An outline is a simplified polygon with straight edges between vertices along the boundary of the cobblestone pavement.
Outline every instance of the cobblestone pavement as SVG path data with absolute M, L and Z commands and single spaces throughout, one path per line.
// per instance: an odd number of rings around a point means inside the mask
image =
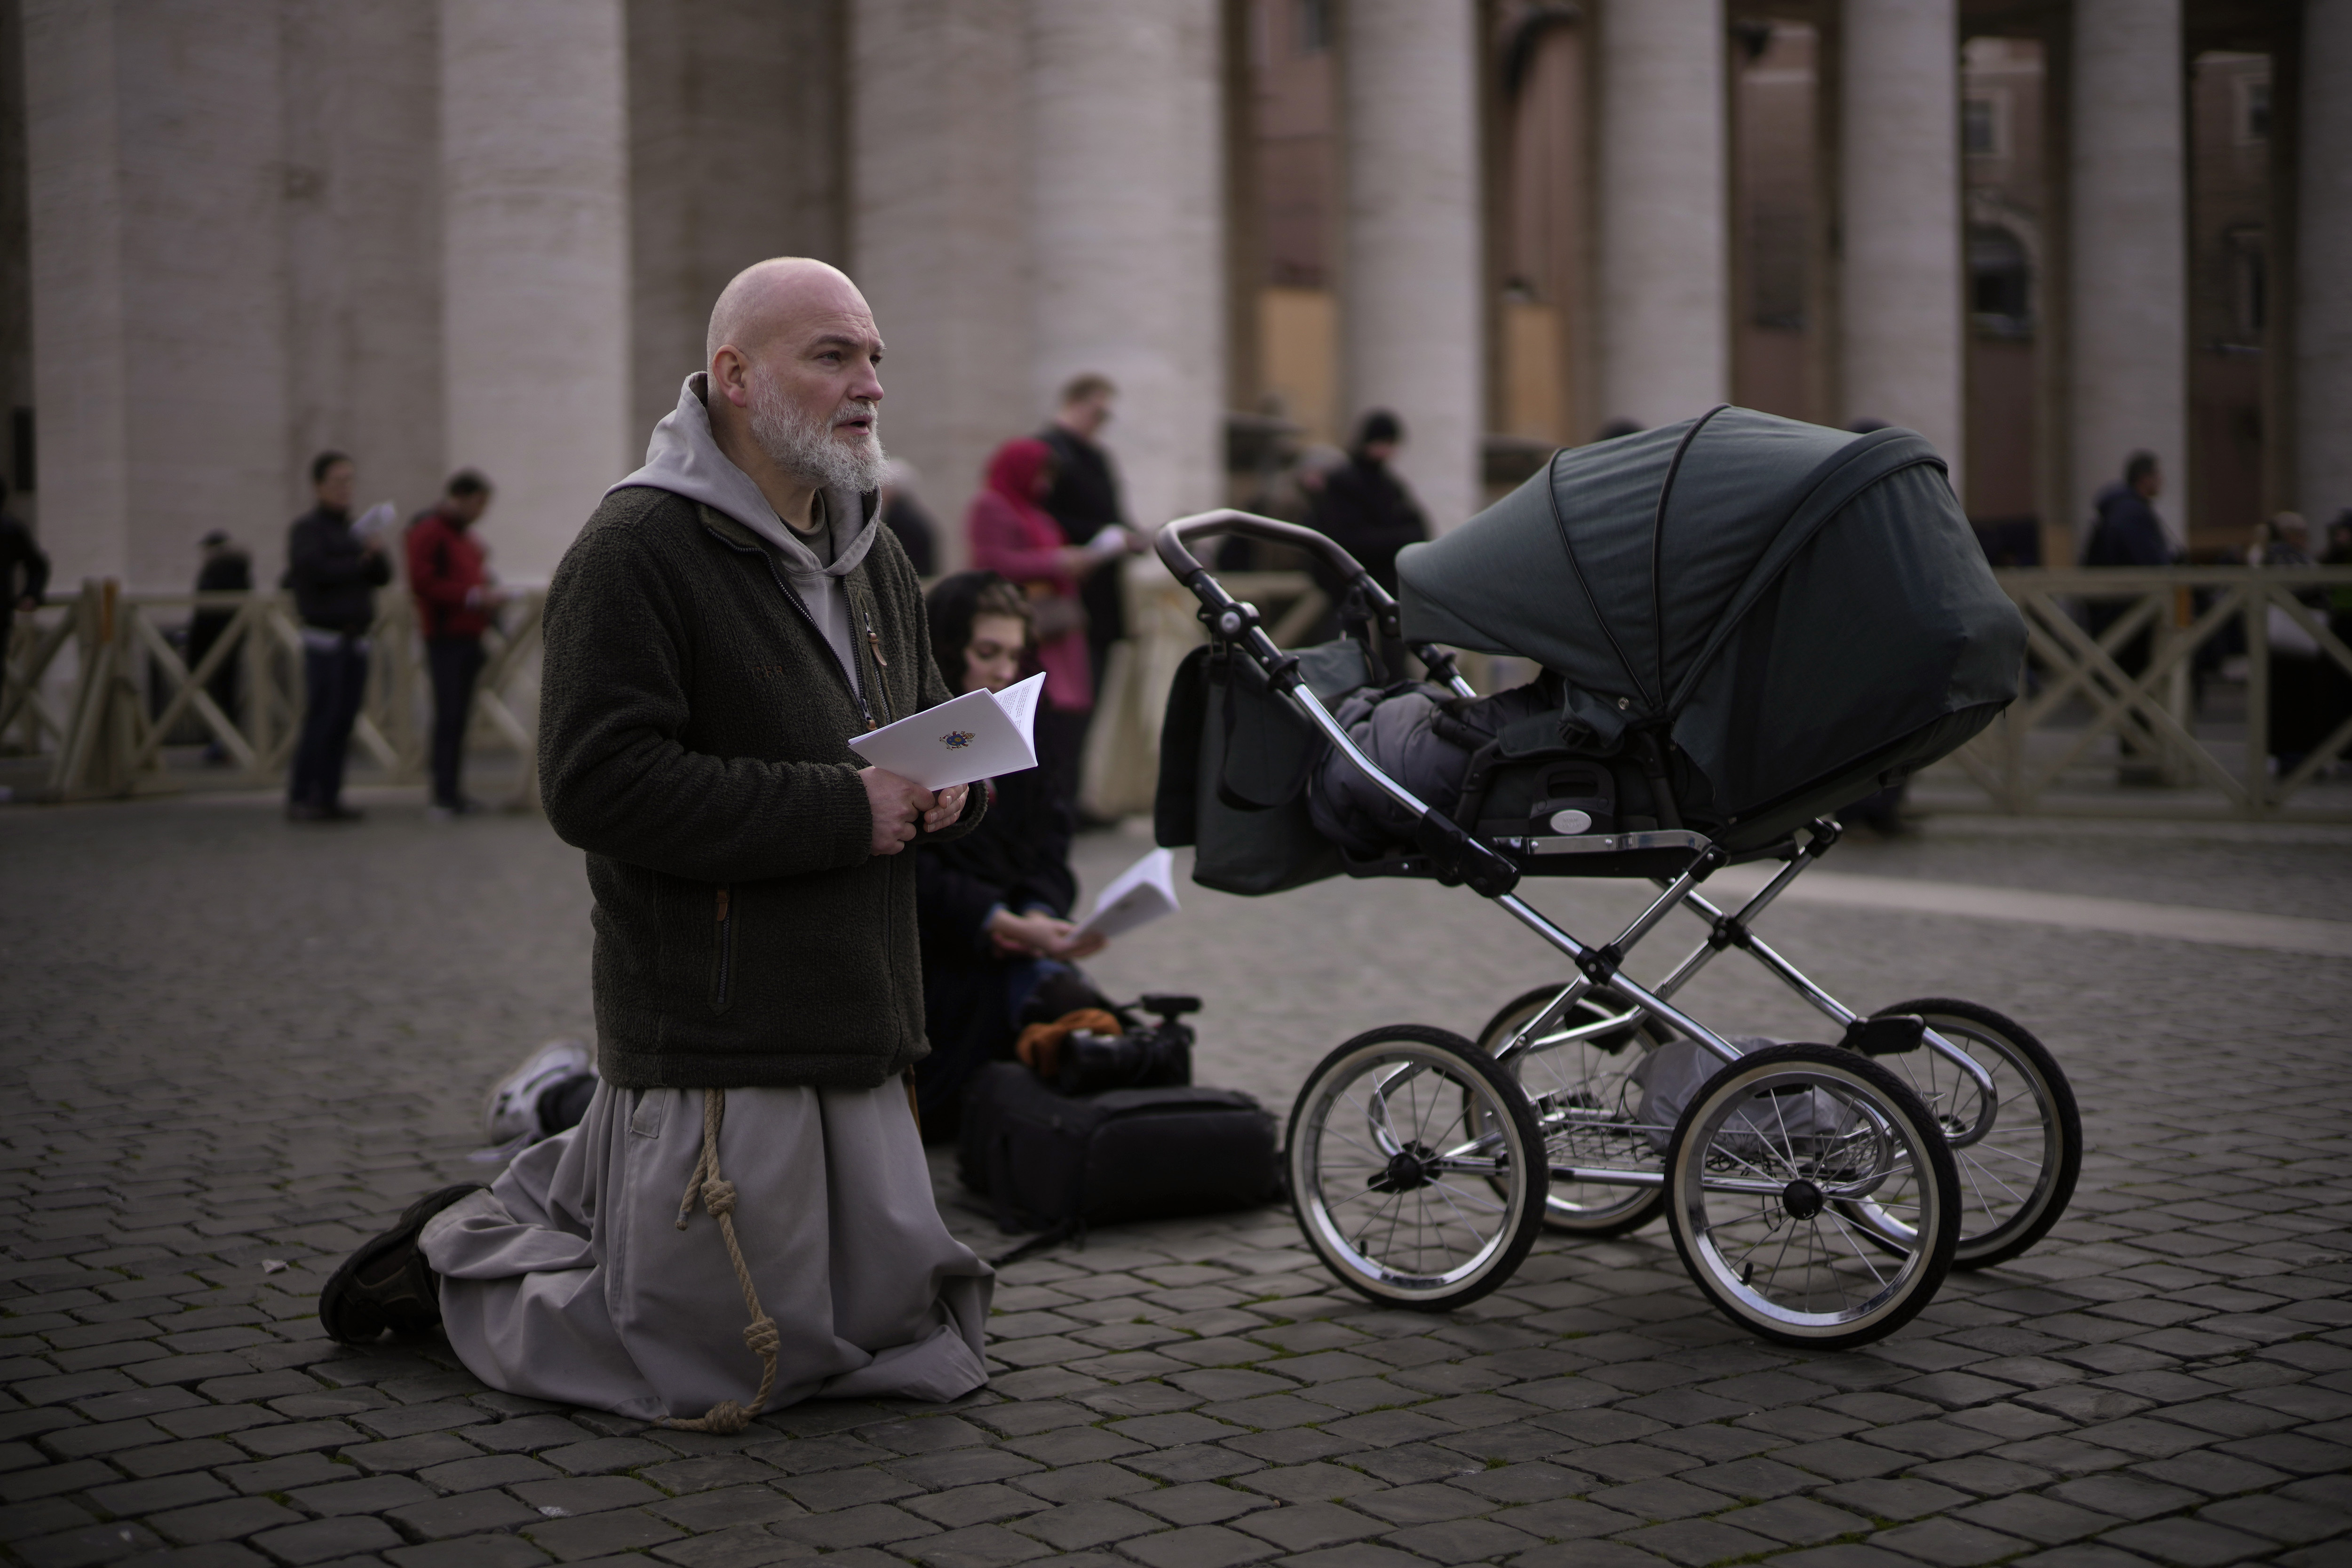
M 2352 1563 L 2352 976 L 2340 963 L 2042 928 L 1807 907 L 1773 916 L 1773 939 L 1858 1005 L 1933 994 L 1969 995 L 2029 1020 L 2069 1068 L 2084 1103 L 2090 1153 L 2070 1217 L 2024 1259 L 1951 1282 L 1906 1330 L 1860 1353 L 1810 1355 L 1759 1345 L 1706 1309 L 1657 1229 L 1608 1245 L 1540 1244 L 1507 1288 L 1451 1317 L 1381 1311 L 1334 1287 L 1280 1211 L 1112 1230 L 1006 1269 L 992 1321 L 993 1384 L 951 1407 L 811 1403 L 727 1439 L 676 1434 L 488 1392 L 436 1341 L 344 1351 L 319 1336 L 313 1294 L 341 1256 L 421 1189 L 466 1175 L 482 1088 L 536 1039 L 587 1028 L 585 895 L 576 858 L 529 817 L 433 826 L 394 805 L 358 829 L 291 830 L 255 802 L 0 811 L 0 972 L 6 974 L 0 1174 L 0 1554 L 41 1568 L 109 1562 L 513 1565 L 643 1553 L 689 1568 L 824 1555 L 845 1568 L 1095 1564 L 1702 1564 L 1761 1559 L 1813 1568 L 2025 1562 L 2054 1567 Z M 1186 914 L 1132 938 L 1095 966 L 1111 989 L 1195 988 L 1209 997 L 1198 1070 L 1283 1108 L 1316 1058 L 1358 1028 L 1408 1017 L 1463 1029 L 1556 966 L 1510 922 L 1461 891 L 1329 884 L 1255 904 L 1188 889 Z M 2258 909 L 2342 916 L 2352 852 L 2334 839 L 2063 838 L 2013 832 L 1839 850 L 1841 868 Z M 1753 966 L 1721 964 L 1692 990 L 1693 1009 L 1743 1030 L 1804 1037 L 1819 1029 Z M 1630 907 L 1629 889 L 1567 884 L 1546 894 L 1580 933 Z M 1082 868 L 1095 886 L 1145 846 L 1114 834 L 1085 841 Z M 983 1247 L 1002 1244 L 941 1173 L 950 1221 Z

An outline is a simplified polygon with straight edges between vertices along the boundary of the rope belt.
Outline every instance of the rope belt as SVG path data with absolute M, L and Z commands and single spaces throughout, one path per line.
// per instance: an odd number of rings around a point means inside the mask
M 717 1222 L 751 1319 L 742 1335 L 747 1347 L 760 1358 L 762 1370 L 758 1389 L 749 1405 L 723 1399 L 699 1418 L 663 1417 L 656 1424 L 667 1428 L 726 1435 L 740 1433 L 759 1414 L 772 1393 L 778 1373 L 780 1338 L 775 1321 L 763 1310 L 730 1218 L 737 1200 L 737 1189 L 721 1176 L 719 1146 L 725 1105 L 725 1090 L 719 1089 L 705 1089 L 703 1141 L 699 1159 L 685 1190 L 676 1227 L 683 1231 L 698 1198 Z

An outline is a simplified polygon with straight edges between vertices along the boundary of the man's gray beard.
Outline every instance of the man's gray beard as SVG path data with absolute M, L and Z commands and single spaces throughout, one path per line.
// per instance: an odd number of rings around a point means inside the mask
M 835 438 L 830 419 L 811 419 L 787 400 L 772 382 L 761 378 L 754 380 L 749 422 L 755 440 L 771 460 L 800 480 L 826 488 L 838 488 L 860 494 L 881 488 L 887 457 L 878 437 L 878 411 L 866 405 L 870 423 L 865 440 L 851 447 Z

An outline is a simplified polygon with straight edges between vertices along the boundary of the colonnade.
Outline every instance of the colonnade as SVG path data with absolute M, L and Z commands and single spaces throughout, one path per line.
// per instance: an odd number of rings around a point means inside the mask
M 888 343 L 885 439 L 920 466 L 949 525 L 994 442 L 1043 421 L 1055 384 L 1080 370 L 1108 373 L 1125 392 L 1111 436 L 1137 518 L 1148 521 L 1222 500 L 1231 292 L 1256 282 L 1228 277 L 1230 21 L 1223 0 L 864 0 L 826 14 L 840 47 L 779 88 L 840 94 L 837 144 L 818 145 L 778 117 L 760 166 L 802 169 L 812 219 L 770 191 L 679 190 L 696 140 L 727 131 L 647 91 L 641 54 L 670 29 L 770 26 L 667 0 L 451 0 L 346 19 L 328 40 L 245 5 L 137 7 L 117 0 L 24 0 L 42 525 L 67 580 L 94 571 L 165 585 L 185 576 L 195 535 L 231 518 L 267 552 L 316 446 L 348 445 L 407 503 L 461 462 L 488 468 L 500 485 L 491 536 L 510 574 L 544 577 L 604 487 L 636 463 L 646 419 L 692 365 L 699 330 L 688 309 L 743 260 L 793 246 L 842 258 L 871 297 Z M 1339 16 L 1340 403 L 1396 408 L 1413 434 L 1401 466 L 1442 526 L 1479 504 L 1488 303 L 1482 180 L 1482 8 L 1476 0 L 1343 0 Z M 2063 318 L 2050 510 L 2074 522 L 2129 449 L 2150 447 L 2179 475 L 2189 455 L 2187 225 L 2181 0 L 2074 0 L 2066 47 L 2064 290 L 2041 309 Z M 1728 398 L 1733 373 L 1726 0 L 1601 0 L 1583 8 L 1593 28 L 1592 377 L 1604 414 L 1664 424 Z M 1960 0 L 1843 0 L 1837 9 L 1833 401 L 1838 413 L 1912 426 L 1963 466 L 1965 289 L 1959 167 Z M 2292 271 L 2294 484 L 2308 513 L 2352 501 L 2352 0 L 2304 0 L 2297 258 Z M 287 96 L 337 69 L 350 96 Z M 749 46 L 714 34 L 696 46 L 713 58 Z

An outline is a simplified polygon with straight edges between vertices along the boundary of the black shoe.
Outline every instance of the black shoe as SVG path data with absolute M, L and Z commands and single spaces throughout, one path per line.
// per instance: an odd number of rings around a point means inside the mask
M 320 1293 L 318 1315 L 326 1332 L 337 1342 L 353 1345 L 372 1342 L 388 1329 L 398 1333 L 425 1333 L 438 1329 L 441 1320 L 437 1298 L 437 1279 L 416 1243 L 426 1222 L 473 1192 L 485 1190 L 481 1183 L 447 1185 L 413 1202 L 392 1228 L 361 1246 L 336 1271 Z

